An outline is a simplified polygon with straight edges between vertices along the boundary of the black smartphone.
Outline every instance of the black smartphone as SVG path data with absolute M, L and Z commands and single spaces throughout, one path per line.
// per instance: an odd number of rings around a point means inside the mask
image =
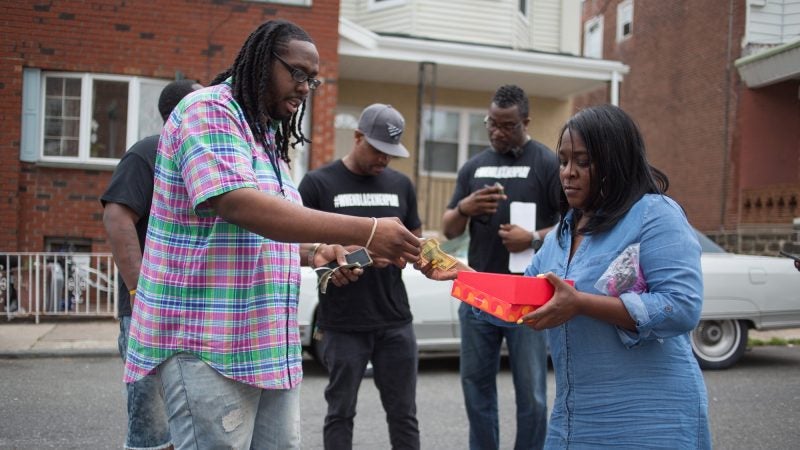
M 366 248 L 362 247 L 357 250 L 350 253 L 345 256 L 347 261 L 347 267 L 365 267 L 370 266 L 373 262 Z M 336 260 L 335 260 L 327 264 L 326 267 L 333 269 L 340 266 Z
M 793 254 L 785 252 L 781 250 L 779 253 L 784 256 L 792 259 L 797 262 L 800 262 L 800 255 Z

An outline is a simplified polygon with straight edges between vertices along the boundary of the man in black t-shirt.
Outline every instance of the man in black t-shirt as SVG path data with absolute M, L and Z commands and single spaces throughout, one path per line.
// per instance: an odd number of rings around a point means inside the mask
M 376 386 L 380 392 L 386 414 L 392 448 L 418 449 L 420 445 L 415 399 L 418 353 L 407 295 L 401 276 L 402 269 L 385 260 L 376 259 L 373 266 L 365 268 L 358 281 L 341 287 L 329 286 L 326 293 L 320 295 L 317 325 L 320 331 L 314 336 L 321 339 L 322 360 L 330 375 L 325 394 L 328 408 L 323 431 L 325 449 L 351 448 L 357 394 L 368 362 L 372 362 Z M 399 142 L 405 125 L 402 115 L 389 105 L 373 104 L 362 111 L 352 150 L 344 157 L 306 175 L 298 187 L 305 206 L 325 211 L 364 217 L 398 217 L 414 235 L 421 236 L 421 222 L 418 215 L 415 190 L 407 176 L 387 167 L 393 157 L 409 157 L 408 150 Z
M 523 89 L 508 84 L 499 88 L 494 95 L 485 122 L 491 146 L 469 160 L 459 170 L 455 190 L 443 218 L 444 234 L 451 239 L 462 234 L 469 224 L 469 265 L 477 271 L 509 274 L 509 253 L 518 253 L 531 248 L 538 249 L 544 236 L 558 220 L 560 183 L 558 177 L 559 164 L 556 155 L 544 145 L 530 138 L 525 130 L 529 124 L 528 101 Z M 544 447 L 547 419 L 546 392 L 547 359 L 543 333 L 525 326 L 505 323 L 463 303 L 459 307 L 461 334 L 460 371 L 466 409 L 470 424 L 470 449 L 499 449 L 496 377 L 498 373 L 502 341 L 506 340 L 516 393 L 517 413 L 517 434 L 514 448 L 535 449 Z M 536 230 L 532 231 L 510 223 L 510 206 L 513 202 L 536 203 Z
M 159 136 L 155 135 L 144 138 L 136 143 L 125 153 L 115 170 L 109 185 L 100 200 L 104 208 L 103 220 L 114 258 L 120 273 L 118 292 L 118 314 L 120 321 L 118 344 L 121 357 L 125 360 L 127 352 L 128 333 L 144 246 L 154 185 L 154 168 Z M 134 383 L 126 384 L 127 394 L 128 428 L 125 448 L 170 448 L 170 436 L 160 382 L 157 377 L 148 376 Z M 158 108 L 164 123 L 177 104 L 187 95 L 203 86 L 192 80 L 178 80 L 170 83 L 163 89 L 159 97 Z

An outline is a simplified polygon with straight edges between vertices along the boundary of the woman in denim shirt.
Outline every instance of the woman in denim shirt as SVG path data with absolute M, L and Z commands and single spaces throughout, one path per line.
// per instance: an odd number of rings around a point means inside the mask
M 701 249 L 680 205 L 665 195 L 669 183 L 665 175 L 648 164 L 641 134 L 632 119 L 618 107 L 603 105 L 582 110 L 563 126 L 558 151 L 562 189 L 562 219 L 555 231 L 548 234 L 525 274 L 546 277 L 556 288 L 550 301 L 519 321 L 539 330 L 546 329 L 551 357 L 555 368 L 556 394 L 545 446 L 549 449 L 641 448 L 686 449 L 706 449 L 712 447 L 707 414 L 707 395 L 703 377 L 692 353 L 689 334 L 699 322 L 702 305 Z M 460 270 L 472 270 L 462 264 L 447 272 L 417 265 L 430 279 L 454 279 Z M 566 283 L 564 279 L 573 280 L 574 288 Z
M 648 165 L 643 139 L 631 118 L 618 107 L 607 105 L 585 109 L 572 117 L 563 128 L 558 149 L 562 189 L 562 219 L 554 233 L 549 233 L 525 274 L 546 277 L 557 289 L 549 302 L 520 320 L 535 329 L 546 329 L 556 380 L 556 396 L 547 434 L 546 448 L 637 448 L 694 449 L 711 447 L 704 380 L 691 350 L 689 334 L 698 323 L 702 306 L 701 249 L 681 207 L 664 194 L 669 184 L 665 175 Z M 574 280 L 574 288 L 562 280 Z

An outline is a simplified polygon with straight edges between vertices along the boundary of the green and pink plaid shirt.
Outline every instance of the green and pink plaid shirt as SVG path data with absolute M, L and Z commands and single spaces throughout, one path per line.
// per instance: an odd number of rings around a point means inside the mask
M 281 196 L 278 179 L 261 144 L 256 142 L 246 122 L 243 111 L 234 99 L 228 82 L 197 91 L 183 100 L 173 112 L 161 134 L 156 165 L 154 194 L 145 249 L 132 318 L 124 380 L 131 383 L 150 373 L 161 363 L 177 352 L 187 352 L 197 356 L 226 377 L 264 389 L 284 389 L 296 387 L 302 378 L 302 359 L 297 320 L 297 310 L 300 273 L 298 245 L 273 241 L 224 221 L 209 206 L 209 198 L 240 188 L 255 188 L 269 195 Z M 302 204 L 284 161 L 279 162 L 287 201 Z M 274 131 L 267 135 L 268 144 L 274 149 Z

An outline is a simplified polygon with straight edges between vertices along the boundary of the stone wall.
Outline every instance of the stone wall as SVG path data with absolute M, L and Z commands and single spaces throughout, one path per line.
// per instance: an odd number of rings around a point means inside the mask
M 715 241 L 727 251 L 737 253 L 770 256 L 778 256 L 781 250 L 789 253 L 800 254 L 800 218 L 795 218 L 793 224 L 785 224 L 743 225 L 736 231 L 712 233 L 706 233 L 708 237 Z

